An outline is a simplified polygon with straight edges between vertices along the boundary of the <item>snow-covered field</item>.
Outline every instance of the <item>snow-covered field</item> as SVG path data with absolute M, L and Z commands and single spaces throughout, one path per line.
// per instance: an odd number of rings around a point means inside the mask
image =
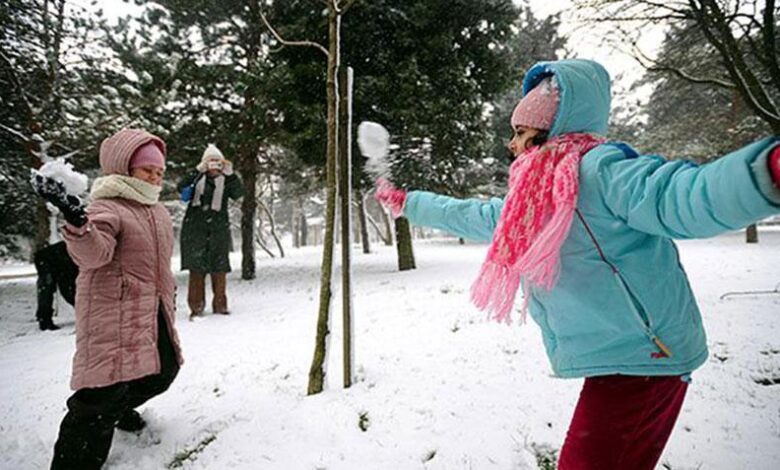
M 505 326 L 490 322 L 468 302 L 468 288 L 485 254 L 485 245 L 460 245 L 449 239 L 416 242 L 417 270 L 397 272 L 394 249 L 375 246 L 373 255 L 354 254 L 354 284 L 356 382 L 351 389 L 341 389 L 340 292 L 335 292 L 328 389 L 318 396 L 306 396 L 308 370 L 312 356 L 318 299 L 320 251 L 316 248 L 290 249 L 285 260 L 258 259 L 258 279 L 242 282 L 237 272 L 230 274 L 229 295 L 233 315 L 188 322 L 184 299 L 186 275 L 179 273 L 178 327 L 187 361 L 169 391 L 140 408 L 150 426 L 139 436 L 117 431 L 106 468 L 119 469 L 193 468 L 200 469 L 537 469 L 536 455 L 559 449 L 582 381 L 552 379 L 535 324 Z M 683 410 L 659 469 L 780 469 L 780 295 L 744 296 L 719 300 L 726 291 L 771 290 L 780 283 L 780 231 L 763 230 L 760 245 L 746 246 L 741 233 L 678 244 L 705 318 L 711 351 L 710 361 L 696 373 Z M 34 321 L 35 277 L 11 279 L 0 280 L 0 469 L 46 469 L 67 398 L 70 363 L 74 347 L 72 309 L 63 302 L 55 322 L 65 327 L 57 332 L 39 332 Z M 30 272 L 31 267 L 3 266 L 0 274 Z

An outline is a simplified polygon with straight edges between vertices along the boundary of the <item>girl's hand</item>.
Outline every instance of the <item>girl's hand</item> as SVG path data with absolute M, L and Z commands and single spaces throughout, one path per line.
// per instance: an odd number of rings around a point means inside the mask
M 770 174 L 771 174 L 775 184 L 780 189 L 780 146 L 776 146 L 769 155 L 768 162 Z
M 395 219 L 403 215 L 403 211 L 407 196 L 407 192 L 397 188 L 390 182 L 383 178 L 378 178 L 375 183 L 376 190 L 375 195 L 375 199 L 384 207 L 390 210 L 391 214 Z
M 67 193 L 65 185 L 61 182 L 34 171 L 31 177 L 31 183 L 35 192 L 44 199 L 56 207 L 60 211 L 67 222 L 76 227 L 80 227 L 86 224 L 88 220 L 86 214 L 84 204 L 79 197 Z

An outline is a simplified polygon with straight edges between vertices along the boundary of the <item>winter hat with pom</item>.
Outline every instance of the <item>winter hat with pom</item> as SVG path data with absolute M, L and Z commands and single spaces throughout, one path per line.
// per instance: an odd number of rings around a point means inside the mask
M 197 170 L 201 172 L 205 172 L 209 169 L 222 169 L 223 167 L 224 157 L 221 151 L 213 144 L 209 144 L 203 154 L 201 161 L 197 166 Z
M 130 168 L 130 163 L 136 151 L 146 144 L 151 143 L 155 144 L 162 155 L 164 160 L 166 149 L 164 141 L 158 137 L 142 129 L 136 129 L 126 128 L 103 140 L 100 147 L 100 155 L 99 157 L 101 169 L 105 175 L 115 174 L 129 176 Z
M 216 145 L 212 144 L 208 144 L 208 145 L 202 156 L 201 163 L 206 163 L 210 160 L 218 160 L 220 161 L 224 159 L 224 157 L 222 153 Z
M 514 129 L 519 126 L 543 130 L 551 130 L 557 112 L 560 99 L 557 84 L 551 76 L 543 80 L 523 97 L 516 106 L 511 117 L 511 124 Z
M 145 167 L 150 166 L 165 169 L 165 158 L 159 147 L 154 142 L 150 142 L 138 148 L 134 153 L 129 166 L 130 170 L 140 167 Z

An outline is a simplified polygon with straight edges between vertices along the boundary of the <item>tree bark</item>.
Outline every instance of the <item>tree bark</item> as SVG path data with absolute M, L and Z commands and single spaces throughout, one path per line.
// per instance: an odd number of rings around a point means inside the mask
M 370 243 L 367 224 L 367 219 L 365 210 L 364 197 L 360 188 L 355 188 L 355 194 L 357 205 L 358 217 L 360 229 L 360 235 L 363 253 L 368 255 L 370 252 Z
M 336 166 L 338 146 L 337 128 L 338 124 L 337 108 L 338 94 L 336 79 L 339 62 L 340 17 L 335 4 L 335 0 L 330 0 L 328 4 L 329 20 L 329 45 L 326 89 L 327 93 L 327 155 L 326 172 L 327 178 L 326 199 L 325 234 L 321 272 L 321 280 L 317 326 L 313 359 L 310 369 L 307 393 L 311 395 L 319 393 L 323 390 L 325 378 L 325 360 L 327 356 L 330 318 L 330 310 L 332 295 L 332 274 L 336 201 Z
M 241 221 L 242 257 L 242 279 L 249 280 L 256 278 L 255 249 L 254 241 L 255 239 L 255 217 L 257 206 L 256 200 L 257 162 L 255 152 L 253 148 L 246 148 L 240 157 L 240 162 L 242 181 L 244 188 L 244 195 L 242 200 L 241 209 L 242 214 Z
M 387 237 L 383 239 L 386 246 L 392 246 L 393 242 L 391 223 L 386 211 L 384 209 L 380 211 L 381 215 L 385 228 L 385 232 L 387 235 Z
M 352 226 L 351 207 L 352 183 L 351 166 L 351 92 L 352 70 L 347 67 L 339 67 L 338 72 L 338 83 L 339 99 L 338 103 L 339 151 L 338 177 L 341 221 L 341 242 L 342 256 L 341 261 L 342 287 L 343 355 L 343 388 L 349 388 L 352 383 L 353 346 L 352 341 L 352 303 L 351 270 Z
M 395 221 L 398 261 L 398 267 L 400 271 L 416 269 L 416 266 L 413 252 L 411 228 L 407 218 L 403 217 L 398 217 Z
M 290 230 L 292 234 L 293 240 L 293 247 L 298 249 L 301 245 L 300 240 L 300 235 L 299 224 L 300 216 L 298 207 L 298 202 L 294 201 L 291 208 L 290 226 Z
M 271 211 L 262 201 L 258 201 L 258 205 L 268 217 L 269 221 L 271 235 L 279 251 L 281 259 L 285 257 L 283 246 L 282 246 L 275 229 L 275 221 L 273 215 Z
M 299 220 L 300 238 L 300 246 L 307 246 L 308 240 L 308 225 L 305 213 L 302 209 Z
M 746 229 L 746 243 L 758 243 L 758 232 L 756 224 L 750 224 Z

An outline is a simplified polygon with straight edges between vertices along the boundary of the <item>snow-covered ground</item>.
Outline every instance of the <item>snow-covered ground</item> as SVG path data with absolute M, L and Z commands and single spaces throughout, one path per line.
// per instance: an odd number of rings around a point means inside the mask
M 139 436 L 117 431 L 106 468 L 123 469 L 191 468 L 196 469 L 537 469 L 535 455 L 559 449 L 582 381 L 552 379 L 535 324 L 505 326 L 490 322 L 468 302 L 468 288 L 485 254 L 485 245 L 460 245 L 449 239 L 416 242 L 417 270 L 398 273 L 393 249 L 375 246 L 371 256 L 354 251 L 354 283 L 356 383 L 349 389 L 341 389 L 340 292 L 335 292 L 328 389 L 318 396 L 305 396 L 318 306 L 320 251 L 316 248 L 290 249 L 285 260 L 258 259 L 258 279 L 242 282 L 237 272 L 230 274 L 229 295 L 233 315 L 187 322 L 184 298 L 186 275 L 179 273 L 178 327 L 187 361 L 169 391 L 140 408 L 150 426 Z M 712 355 L 708 363 L 696 373 L 684 407 L 659 469 L 780 469 L 780 308 L 780 294 L 719 299 L 727 291 L 772 290 L 780 281 L 780 231 L 762 231 L 759 245 L 744 245 L 743 234 L 730 234 L 713 239 L 680 242 L 681 253 L 705 318 Z M 65 327 L 57 332 L 39 332 L 34 321 L 34 276 L 9 280 L 0 280 L 0 469 L 46 469 L 67 398 L 70 363 L 74 348 L 72 309 L 63 302 L 55 322 Z M 33 271 L 23 266 L 1 266 L 0 273 Z

